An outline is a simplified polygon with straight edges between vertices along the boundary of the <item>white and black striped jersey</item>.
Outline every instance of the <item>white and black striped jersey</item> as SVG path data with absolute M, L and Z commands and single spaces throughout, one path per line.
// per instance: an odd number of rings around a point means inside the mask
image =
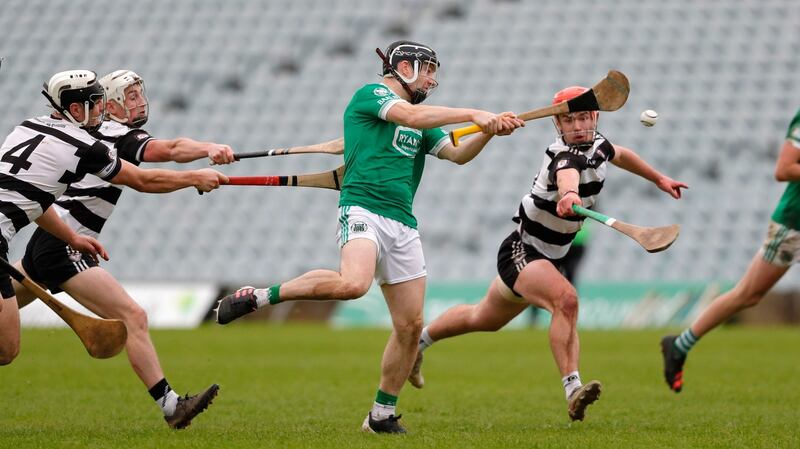
M 538 251 L 550 259 L 559 259 L 565 256 L 576 234 L 580 229 L 583 219 L 579 216 L 562 218 L 557 215 L 556 207 L 560 198 L 556 181 L 556 171 L 567 168 L 575 168 L 580 172 L 579 193 L 584 207 L 590 208 L 595 204 L 597 196 L 603 187 L 607 168 L 606 162 L 614 158 L 615 152 L 613 145 L 603 137 L 599 136 L 587 151 L 567 146 L 560 138 L 548 147 L 539 172 L 534 180 L 531 192 L 524 196 L 513 220 L 519 224 L 518 229 L 523 242 L 534 247 Z
M 88 174 L 94 174 L 102 178 L 110 179 L 117 175 L 121 167 L 121 163 L 110 147 L 93 137 L 88 132 L 66 120 L 43 116 L 27 120 L 15 127 L 0 147 L 0 226 L 3 237 L 8 243 L 18 231 L 41 215 L 68 188 L 69 184 L 78 181 Z
M 117 202 L 122 193 L 124 186 L 114 185 L 96 176 L 88 175 L 81 180 L 71 185 L 56 202 L 56 210 L 64 221 L 79 234 L 91 236 L 97 238 L 106 222 L 112 213 Z M 133 129 L 114 121 L 105 121 L 99 130 L 90 134 L 111 146 L 118 157 L 138 166 L 143 159 L 143 155 L 146 144 L 154 138 L 148 133 L 140 129 Z

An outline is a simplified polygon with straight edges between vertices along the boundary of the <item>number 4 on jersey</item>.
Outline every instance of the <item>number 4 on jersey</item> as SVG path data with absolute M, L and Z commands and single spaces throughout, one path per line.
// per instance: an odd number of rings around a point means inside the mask
M 4 153 L 0 159 L 0 161 L 9 163 L 11 164 L 10 173 L 13 174 L 17 174 L 21 169 L 29 170 L 32 164 L 28 159 L 33 151 L 45 137 L 44 135 L 40 134 L 36 136 L 24 142 L 23 142 Z M 14 154 L 22 149 L 22 153 L 18 156 Z

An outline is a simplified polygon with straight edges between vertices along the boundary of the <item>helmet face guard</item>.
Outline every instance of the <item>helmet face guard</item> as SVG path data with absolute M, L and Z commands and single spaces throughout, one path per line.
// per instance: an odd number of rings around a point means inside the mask
M 411 41 L 397 41 L 388 46 L 385 54 L 376 49 L 383 62 L 383 76 L 393 76 L 398 80 L 409 95 L 411 104 L 419 104 L 432 94 L 438 84 L 437 78 L 440 65 L 437 55 L 430 47 Z M 413 66 L 413 75 L 408 78 L 400 74 L 397 70 L 401 61 L 407 61 Z M 412 90 L 410 85 L 420 79 L 421 76 L 427 78 L 423 86 Z
M 95 131 L 101 126 L 105 116 L 105 94 L 103 88 L 97 81 L 96 75 L 93 71 L 85 70 L 71 70 L 57 73 L 45 84 L 42 93 L 49 101 L 52 106 L 66 119 L 72 123 L 89 131 Z M 68 109 L 72 103 L 82 104 L 84 108 L 84 117 L 82 121 L 78 121 Z M 101 106 L 101 112 L 96 119 L 96 123 L 92 124 L 91 112 L 99 102 Z
M 130 70 L 117 70 L 102 77 L 99 81 L 106 93 L 107 100 L 116 102 L 124 112 L 124 116 L 119 116 L 109 113 L 108 117 L 113 120 L 133 128 L 139 128 L 147 122 L 149 115 L 149 102 L 147 97 L 143 79 L 137 74 Z M 130 86 L 140 86 L 140 95 L 137 91 L 137 103 L 131 108 L 126 107 L 127 90 Z M 131 110 L 143 107 L 143 113 L 137 117 L 132 118 Z

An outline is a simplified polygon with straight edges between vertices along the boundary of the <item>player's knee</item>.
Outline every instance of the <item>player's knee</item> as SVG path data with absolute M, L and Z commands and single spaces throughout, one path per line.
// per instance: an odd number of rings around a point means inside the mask
M 743 308 L 748 308 L 753 307 L 760 303 L 763 298 L 764 298 L 764 294 L 760 293 L 750 293 L 752 294 L 745 295 L 740 303 Z
M 394 323 L 394 329 L 396 333 L 401 340 L 408 340 L 416 344 L 419 340 L 423 326 L 423 319 L 420 317 L 408 320 L 396 320 Z
M 578 298 L 576 290 L 571 286 L 558 293 L 555 299 L 555 309 L 561 314 L 568 317 L 577 319 L 578 311 Z
M 357 299 L 365 295 L 368 291 L 371 284 L 371 279 L 369 283 L 354 281 L 343 282 L 342 286 L 337 291 L 336 299 L 346 300 Z
M 503 328 L 506 323 L 505 322 L 501 322 L 497 320 L 490 320 L 486 321 L 482 321 L 479 325 L 481 331 L 488 332 L 494 332 L 499 330 Z
M 739 310 L 755 306 L 755 305 L 759 304 L 768 291 L 766 291 L 747 284 L 739 284 L 734 287 L 732 296 L 729 296 L 729 300 L 735 304 Z
M 19 354 L 20 347 L 18 342 L 3 342 L 0 346 L 0 366 L 5 365 L 9 365 Z
M 143 308 L 136 304 L 134 304 L 126 313 L 125 323 L 129 331 L 147 331 L 148 327 L 148 317 L 146 312 Z

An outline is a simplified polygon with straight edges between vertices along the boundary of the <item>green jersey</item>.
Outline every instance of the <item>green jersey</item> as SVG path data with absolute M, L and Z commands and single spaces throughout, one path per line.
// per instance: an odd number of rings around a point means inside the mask
M 777 207 L 772 216 L 772 220 L 785 226 L 792 229 L 800 230 L 800 182 L 794 181 L 789 183 L 782 196 Z M 793 143 L 796 148 L 800 149 L 800 109 L 792 120 L 785 139 Z
M 341 188 L 339 206 L 359 206 L 373 213 L 393 219 L 413 228 L 417 228 L 417 222 L 412 212 L 413 199 L 422 176 L 426 154 L 436 155 L 449 141 L 447 133 L 440 128 L 420 130 L 402 126 L 386 120 L 387 113 L 394 104 L 405 101 L 394 93 L 385 84 L 368 84 L 359 89 L 353 96 L 344 113 L 344 147 L 345 173 Z

